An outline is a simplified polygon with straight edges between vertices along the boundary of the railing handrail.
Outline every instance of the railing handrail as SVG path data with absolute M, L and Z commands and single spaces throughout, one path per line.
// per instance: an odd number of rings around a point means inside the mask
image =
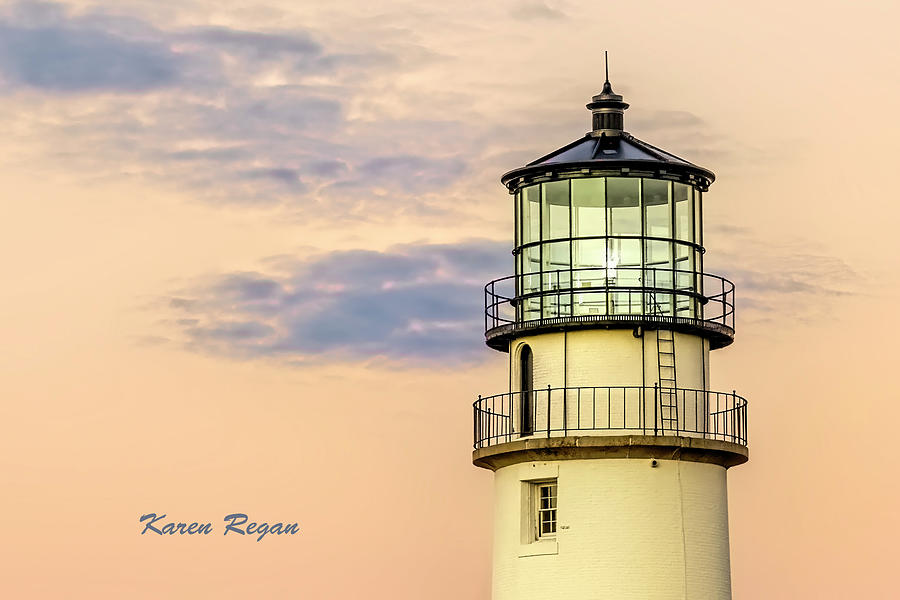
M 642 390 L 653 390 L 656 386 L 643 386 L 635 385 L 633 386 L 582 386 L 544 387 L 531 390 L 505 392 L 489 396 L 481 396 L 473 402 L 473 406 L 477 406 L 479 402 L 510 395 L 542 393 L 549 391 L 590 390 L 601 389 L 605 390 L 612 389 L 618 389 L 627 390 L 631 389 Z M 670 388 L 664 387 L 655 389 L 672 390 L 678 392 L 687 392 L 707 394 L 716 394 L 724 396 L 732 397 L 736 400 L 746 404 L 745 398 L 733 392 L 724 392 L 694 388 L 688 388 L 678 387 Z
M 522 273 L 510 275 L 492 280 L 485 284 L 484 291 L 505 301 L 528 297 L 524 294 L 510 297 L 504 296 L 494 291 L 497 284 L 521 278 L 540 276 L 553 273 L 572 273 L 588 271 L 635 271 L 644 272 L 648 271 L 666 273 L 678 273 L 704 277 L 719 281 L 727 285 L 726 289 L 712 296 L 703 296 L 710 299 L 726 295 L 734 290 L 734 283 L 724 277 L 710 273 L 693 270 L 670 268 L 661 268 L 642 266 L 624 266 L 606 267 L 597 266 L 593 267 L 566 268 L 542 271 L 531 273 Z M 625 290 L 630 288 L 625 286 L 608 286 L 585 287 L 573 287 L 550 290 L 541 290 L 531 295 L 552 294 L 561 291 L 576 291 L 596 289 L 610 289 Z M 635 290 L 660 291 L 670 292 L 677 291 L 685 291 L 674 287 L 666 288 L 642 286 L 629 286 Z

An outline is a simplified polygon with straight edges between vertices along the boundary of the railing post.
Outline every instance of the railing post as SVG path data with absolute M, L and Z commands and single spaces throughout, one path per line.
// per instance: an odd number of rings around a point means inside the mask
M 559 270 L 557 270 L 556 273 L 556 317 L 559 318 Z
M 725 279 L 720 277 L 721 286 L 722 290 L 722 297 L 721 301 L 722 305 L 722 324 L 725 325 L 727 324 L 727 306 L 725 288 Z
M 654 384 L 654 395 L 653 399 L 654 411 L 654 436 L 658 436 L 658 410 L 657 406 L 658 404 L 657 400 L 658 396 L 658 382 Z
M 513 411 L 513 398 L 512 393 L 505 396 L 508 400 L 508 405 L 504 413 L 507 417 L 506 434 L 507 442 L 511 442 L 512 438 L 514 422 Z M 501 404 L 503 403 L 501 400 Z
M 475 410 L 473 412 L 473 426 L 474 444 L 475 450 L 479 448 L 480 441 L 479 420 L 478 420 L 481 401 L 481 396 L 479 393 L 478 400 L 475 406 Z
M 735 432 L 737 428 L 735 416 L 736 412 L 736 390 L 732 390 L 732 405 L 731 409 L 732 417 L 732 432 Z M 734 437 L 732 434 L 732 438 Z M 734 439 L 731 440 L 734 441 Z
M 551 424 L 551 387 L 548 383 L 547 390 L 548 394 L 547 405 L 547 437 L 550 438 Z
M 640 389 L 639 398 L 640 403 L 639 408 L 641 416 L 642 430 L 642 434 L 646 436 L 646 417 L 645 396 L 645 392 L 646 388 L 642 386 Z

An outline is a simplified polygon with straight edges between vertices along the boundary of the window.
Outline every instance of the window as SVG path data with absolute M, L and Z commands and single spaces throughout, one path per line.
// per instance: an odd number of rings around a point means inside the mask
M 521 222 L 522 232 L 521 239 L 522 243 L 536 242 L 540 241 L 540 186 L 536 185 L 525 188 L 522 200 Z
M 645 211 L 645 235 L 650 237 L 671 238 L 671 203 L 669 197 L 670 182 L 651 179 L 643 179 L 643 203 Z
M 675 238 L 691 242 L 695 241 L 694 230 L 693 232 L 694 220 L 692 215 L 693 205 L 693 199 L 692 188 L 687 185 L 679 183 L 674 183 L 675 224 Z
M 569 226 L 569 180 L 563 180 L 543 184 L 542 223 L 542 239 L 546 241 L 552 239 L 565 239 L 570 237 Z
M 606 198 L 608 213 L 609 231 L 611 235 L 641 235 L 640 178 L 620 178 L 614 177 L 607 180 Z
M 701 193 L 690 184 L 649 177 L 577 177 L 543 182 L 521 188 L 516 195 L 516 296 L 528 296 L 516 304 L 516 321 L 533 321 L 574 316 L 635 315 L 646 312 L 694 318 L 702 316 L 701 305 L 691 294 L 701 289 L 702 255 L 693 244 L 702 244 L 701 211 Z M 645 286 L 661 289 L 654 298 L 646 295 Z
M 536 525 L 536 538 L 539 540 L 555 537 L 557 530 L 557 483 L 555 479 L 551 481 L 539 482 L 534 484 L 536 505 L 535 507 Z

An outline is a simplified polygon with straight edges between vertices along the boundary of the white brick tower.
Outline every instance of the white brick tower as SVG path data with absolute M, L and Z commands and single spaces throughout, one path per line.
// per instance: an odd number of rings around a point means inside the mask
M 622 128 L 626 104 L 607 81 L 588 106 L 594 119 L 591 133 L 501 178 L 515 200 L 515 274 L 486 285 L 486 344 L 509 355 L 509 391 L 482 397 L 475 404 L 473 463 L 495 472 L 493 600 L 706 600 L 731 598 L 726 479 L 726 469 L 747 461 L 746 402 L 739 395 L 709 390 L 709 351 L 729 345 L 734 337 L 733 284 L 703 270 L 702 196 L 714 179 L 713 173 L 635 138 Z

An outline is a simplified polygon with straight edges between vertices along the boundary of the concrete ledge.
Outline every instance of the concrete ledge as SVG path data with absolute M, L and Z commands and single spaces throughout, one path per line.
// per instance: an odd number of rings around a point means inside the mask
M 742 445 L 716 440 L 689 437 L 640 435 L 596 436 L 573 436 L 544 438 L 531 437 L 478 449 L 473 452 L 473 464 L 494 471 L 502 467 L 518 463 L 535 461 L 604 458 L 656 458 L 718 464 L 727 468 L 747 462 L 749 458 L 748 448 Z

